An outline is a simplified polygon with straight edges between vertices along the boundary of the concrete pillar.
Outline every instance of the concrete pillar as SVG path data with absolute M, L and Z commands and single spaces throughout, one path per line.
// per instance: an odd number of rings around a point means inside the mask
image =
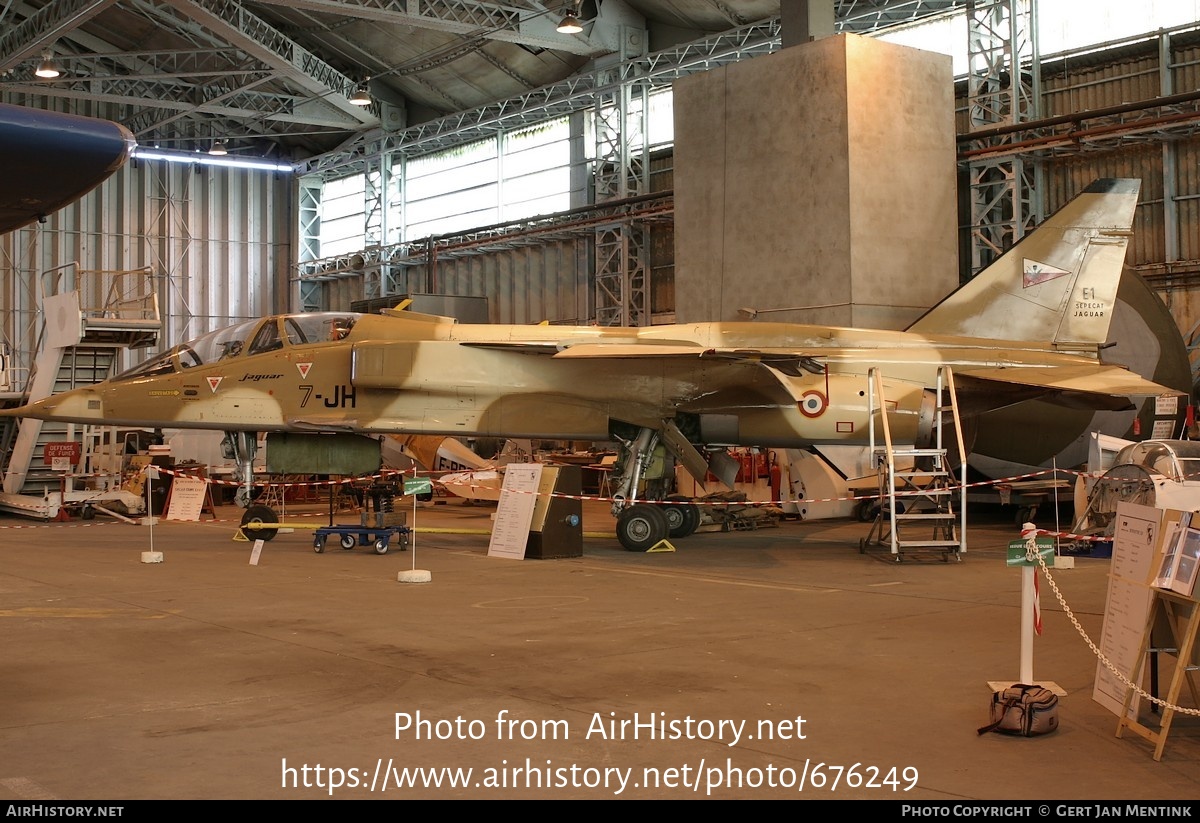
M 834 0 L 781 0 L 781 46 L 785 48 L 817 39 L 833 35 L 835 31 Z
M 739 319 L 739 307 L 762 309 L 849 303 L 835 308 L 765 314 L 766 320 L 902 329 L 957 285 L 955 142 L 951 58 L 855 35 L 838 35 L 681 79 L 675 85 L 676 318 L 680 322 Z

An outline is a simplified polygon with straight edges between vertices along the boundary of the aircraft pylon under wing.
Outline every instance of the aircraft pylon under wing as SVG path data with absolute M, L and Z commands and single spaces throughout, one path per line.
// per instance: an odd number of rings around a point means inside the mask
M 872 416 L 884 409 L 895 442 L 924 446 L 934 428 L 938 369 L 953 369 L 963 414 L 976 414 L 1030 399 L 1107 408 L 1129 405 L 1128 397 L 1179 393 L 1102 359 L 1139 189 L 1137 180 L 1102 180 L 1094 183 L 992 265 L 902 331 L 761 322 L 717 322 L 631 328 L 457 324 L 453 319 L 400 311 L 371 315 L 332 312 L 275 316 L 208 333 L 103 383 L 64 393 L 14 411 L 16 415 L 81 422 L 225 430 L 234 444 L 252 450 L 252 431 L 329 431 L 622 442 L 624 448 L 613 496 L 627 547 L 648 548 L 650 540 L 693 530 L 700 517 L 685 505 L 635 506 L 639 499 L 667 497 L 673 487 L 655 456 L 665 451 L 698 472 L 708 454 L 727 446 L 790 448 L 866 443 Z M 883 398 L 870 407 L 867 374 L 874 367 L 882 374 Z

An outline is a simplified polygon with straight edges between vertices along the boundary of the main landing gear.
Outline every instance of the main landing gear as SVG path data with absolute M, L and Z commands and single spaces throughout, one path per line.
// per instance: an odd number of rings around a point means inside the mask
M 660 436 L 655 430 L 643 427 L 632 441 L 620 440 L 622 454 L 619 463 L 622 469 L 613 498 L 612 512 L 617 519 L 616 532 L 619 541 L 626 550 L 645 552 L 669 537 L 680 538 L 694 533 L 702 520 L 699 508 L 683 495 L 667 495 L 673 483 L 673 461 L 665 449 L 656 450 Z M 648 502 L 637 502 L 637 492 L 643 481 Z

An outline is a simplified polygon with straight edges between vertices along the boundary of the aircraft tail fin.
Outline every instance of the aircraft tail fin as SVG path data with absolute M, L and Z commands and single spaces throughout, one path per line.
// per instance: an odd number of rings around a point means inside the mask
M 1107 340 L 1140 188 L 1140 179 L 1098 179 L 979 274 L 920 317 L 907 331 L 918 333 L 954 335 L 1025 341 L 1051 341 L 1056 348 L 1093 349 Z

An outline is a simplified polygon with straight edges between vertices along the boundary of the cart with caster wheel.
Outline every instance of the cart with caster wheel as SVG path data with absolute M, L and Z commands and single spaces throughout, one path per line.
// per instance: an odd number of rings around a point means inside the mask
M 336 535 L 342 548 L 347 550 L 352 549 L 357 545 L 372 546 L 376 554 L 386 554 L 393 545 L 398 545 L 401 552 L 407 550 L 410 530 L 407 526 L 368 526 L 357 524 L 340 524 L 316 528 L 312 545 L 316 553 L 323 553 L 327 539 Z

